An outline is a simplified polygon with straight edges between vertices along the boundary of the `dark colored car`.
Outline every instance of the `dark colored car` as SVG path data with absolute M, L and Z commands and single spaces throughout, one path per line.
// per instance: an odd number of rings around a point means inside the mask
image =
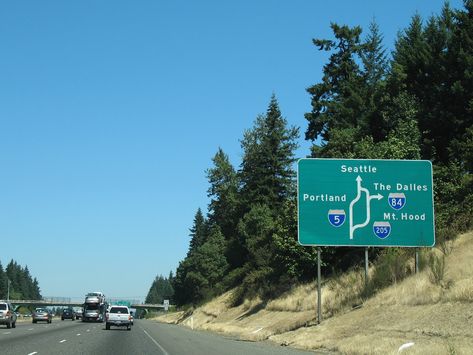
M 64 309 L 61 316 L 61 320 L 64 321 L 66 319 L 70 319 L 74 321 L 75 319 L 75 314 L 73 310 L 71 309 Z
M 44 321 L 48 323 L 51 323 L 52 321 L 52 316 L 51 312 L 46 309 L 42 308 L 38 308 L 33 312 L 32 317 L 32 323 L 36 323 L 39 321 Z

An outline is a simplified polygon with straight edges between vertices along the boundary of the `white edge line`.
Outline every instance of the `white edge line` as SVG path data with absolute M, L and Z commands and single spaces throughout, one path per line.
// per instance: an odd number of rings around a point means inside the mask
M 36 350 L 35 352 L 30 353 L 27 355 L 33 355 L 37 354 Z
M 59 343 L 63 343 L 67 341 L 68 340 L 64 339 L 59 342 Z
M 150 335 L 149 334 L 147 331 L 142 328 L 141 328 L 143 331 L 152 341 L 163 353 L 165 355 L 169 355 L 169 354 L 155 339 Z

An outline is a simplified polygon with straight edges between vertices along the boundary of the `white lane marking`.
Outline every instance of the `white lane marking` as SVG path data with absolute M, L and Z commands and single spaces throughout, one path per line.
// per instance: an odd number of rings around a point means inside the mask
M 64 339 L 59 342 L 59 343 L 63 343 L 67 341 L 68 340 Z
M 147 331 L 140 327 L 143 331 L 152 341 L 163 353 L 165 355 L 169 355 L 169 354 L 155 339 L 149 335 Z
M 4 332 L 3 334 L 8 335 L 6 334 L 11 334 L 11 332 Z
M 86 332 L 90 332 L 90 329 L 87 329 Z
M 82 334 L 78 333 L 77 336 L 80 336 Z
M 33 328 L 29 328 L 26 330 L 30 331 L 35 330 Z
M 27 355 L 33 355 L 37 354 L 36 350 L 35 352 L 30 353 Z

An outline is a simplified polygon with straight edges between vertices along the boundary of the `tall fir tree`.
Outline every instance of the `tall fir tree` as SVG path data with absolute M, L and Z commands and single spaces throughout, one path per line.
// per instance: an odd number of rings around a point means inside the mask
M 146 303 L 157 304 L 162 304 L 165 299 L 171 300 L 174 294 L 174 291 L 171 284 L 171 280 L 166 278 L 160 275 L 156 277 L 151 286 L 145 301 Z
M 192 228 L 190 230 L 190 235 L 191 239 L 189 244 L 188 257 L 196 250 L 205 242 L 207 233 L 207 222 L 200 208 L 199 207 L 195 215 Z
M 294 183 L 295 173 L 292 166 L 295 161 L 295 151 L 298 147 L 297 140 L 299 133 L 297 127 L 287 127 L 287 120 L 282 117 L 276 97 L 272 95 L 266 114 L 257 116 L 253 128 L 245 132 L 241 143 L 244 153 L 239 173 L 241 184 L 241 190 L 240 194 L 244 212 L 248 211 L 252 205 L 260 204 L 271 206 L 271 210 L 276 213 L 281 209 L 284 202 L 294 191 Z
M 200 246 L 189 256 L 182 261 L 177 269 L 173 284 L 175 295 L 174 299 L 178 305 L 191 304 L 195 305 L 206 299 L 215 295 L 224 290 L 220 283 L 228 270 L 228 264 L 225 257 L 225 240 L 218 226 L 213 226 L 210 231 L 206 242 Z
M 265 297 L 271 292 L 275 279 L 279 274 L 276 270 L 280 267 L 275 264 L 275 250 L 273 240 L 273 236 L 276 230 L 276 219 L 283 211 L 285 202 L 295 194 L 295 174 L 293 167 L 295 160 L 295 151 L 298 145 L 296 141 L 299 135 L 298 129 L 294 127 L 288 127 L 287 121 L 283 118 L 276 97 L 272 95 L 266 114 L 257 116 L 253 128 L 246 131 L 241 143 L 244 153 L 239 174 L 241 183 L 240 200 L 243 206 L 240 210 L 241 216 L 237 229 L 240 240 L 246 252 L 241 256 L 245 264 L 241 269 L 249 273 L 244 277 L 242 289 L 243 294 L 255 292 Z
M 7 290 L 8 284 L 7 286 L 8 281 L 7 276 L 3 268 L 3 266 L 0 261 L 0 299 L 4 299 L 6 298 Z
M 214 166 L 206 171 L 207 177 L 210 184 L 207 195 L 210 199 L 208 217 L 209 225 L 215 225 L 219 226 L 227 242 L 226 250 L 225 254 L 232 268 L 241 267 L 241 255 L 243 251 L 241 243 L 236 233 L 236 228 L 238 221 L 238 178 L 235 170 L 230 162 L 227 154 L 220 148 L 212 159 Z
M 324 66 L 322 81 L 308 88 L 307 92 L 311 95 L 311 102 L 312 108 L 311 112 L 305 114 L 308 124 L 305 136 L 307 140 L 315 141 L 322 140 L 322 146 L 313 145 L 312 156 L 327 156 L 348 155 L 353 150 L 350 145 L 345 146 L 339 145 L 334 151 L 330 151 L 330 141 L 334 135 L 341 135 L 344 141 L 356 141 L 359 136 L 358 127 L 359 127 L 363 97 L 362 84 L 363 78 L 361 69 L 357 61 L 363 47 L 360 37 L 362 30 L 358 26 L 351 28 L 347 26 L 342 26 L 332 23 L 331 27 L 336 41 L 324 39 L 314 39 L 313 43 L 322 51 L 334 51 L 331 55 L 328 63 Z

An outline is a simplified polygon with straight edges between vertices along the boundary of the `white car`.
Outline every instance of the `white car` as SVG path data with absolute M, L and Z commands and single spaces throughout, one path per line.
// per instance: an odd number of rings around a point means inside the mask
M 16 328 L 16 324 L 17 316 L 11 303 L 7 302 L 0 302 L 0 324 L 4 324 L 8 328 Z
M 126 327 L 127 330 L 131 330 L 132 322 L 133 318 L 127 306 L 111 306 L 109 310 L 106 314 L 106 330 L 110 330 L 110 326 Z

